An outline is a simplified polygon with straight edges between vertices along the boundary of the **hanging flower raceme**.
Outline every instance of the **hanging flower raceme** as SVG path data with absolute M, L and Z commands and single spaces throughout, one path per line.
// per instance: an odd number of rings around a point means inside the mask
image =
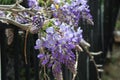
M 77 70 L 74 65 L 75 65 L 76 59 L 75 59 L 76 57 L 73 50 L 75 49 L 75 46 L 79 44 L 82 38 L 82 29 L 81 31 L 80 26 L 75 32 L 73 25 L 72 27 L 64 23 L 63 23 L 58 26 L 54 27 L 52 26 L 46 29 L 46 35 L 45 37 L 41 37 L 41 39 L 38 39 L 36 42 L 36 44 L 35 49 L 39 49 L 44 48 L 42 49 L 47 49 L 47 51 L 43 50 L 45 51 L 41 53 L 38 55 L 38 59 L 39 57 L 41 64 L 44 66 L 45 65 L 50 68 L 51 67 L 52 67 L 54 76 L 58 79 L 58 75 L 56 74 L 61 74 L 61 68 L 62 64 L 66 65 L 70 70 L 72 73 L 76 73 L 76 69 Z M 58 66 L 59 64 L 59 68 Z
M 74 25 L 75 27 L 78 26 L 79 20 L 81 18 L 86 19 L 92 22 L 92 18 L 90 14 L 90 10 L 88 9 L 89 7 L 87 4 L 87 0 L 71 0 L 70 2 L 66 2 L 63 0 L 54 0 L 55 2 L 56 3 L 51 5 L 51 10 L 53 11 L 53 15 L 54 17 L 59 19 L 61 21 L 66 23 L 70 25 Z M 61 4 L 63 5 L 58 5 Z
M 52 0 L 50 5 L 48 6 L 43 7 L 39 8 L 40 13 L 34 16 L 33 15 L 32 22 L 32 28 L 31 28 L 34 33 L 38 33 L 39 35 L 39 39 L 36 40 L 36 44 L 34 48 L 40 50 L 40 55 L 39 53 L 37 57 L 40 59 L 40 63 L 44 68 L 44 66 L 47 67 L 52 70 L 54 77 L 58 80 L 63 80 L 62 71 L 62 65 L 64 65 L 74 74 L 76 74 L 77 73 L 76 60 L 77 57 L 75 53 L 76 47 L 77 46 L 78 46 L 83 38 L 82 35 L 82 31 L 80 27 L 78 26 L 79 22 L 79 19 L 82 18 L 93 21 L 92 20 L 92 18 L 89 12 L 90 12 L 89 7 L 87 4 L 87 0 L 67 0 L 69 1 L 61 0 Z M 29 0 L 29 7 L 38 6 L 38 4 L 36 0 Z M 46 14 L 50 14 L 48 15 L 46 17 Z

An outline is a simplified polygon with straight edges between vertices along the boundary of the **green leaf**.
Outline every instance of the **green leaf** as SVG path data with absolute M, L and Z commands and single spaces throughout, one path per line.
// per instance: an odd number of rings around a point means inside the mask
M 69 0 L 66 0 L 70 5 L 71 1 Z
M 53 26 L 53 22 L 51 21 L 49 21 L 45 23 L 43 27 L 43 30 L 45 30 L 49 27 Z
M 45 2 L 42 0 L 38 0 L 39 5 L 41 6 L 45 6 Z

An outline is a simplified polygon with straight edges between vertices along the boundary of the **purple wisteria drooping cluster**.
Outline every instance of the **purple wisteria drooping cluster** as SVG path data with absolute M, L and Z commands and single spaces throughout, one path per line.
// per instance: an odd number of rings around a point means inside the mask
M 78 26 L 79 20 L 81 18 L 88 20 L 92 22 L 92 16 L 90 14 L 89 6 L 87 4 L 87 0 L 72 0 L 69 2 L 65 2 L 65 0 L 54 0 L 54 1 L 57 5 L 56 5 L 52 4 L 51 7 L 52 12 L 53 10 L 53 15 L 55 18 L 59 18 L 59 20 L 66 23 L 70 25 Z M 57 4 L 61 4 L 62 5 L 59 5 Z M 62 4 L 63 2 L 65 4 Z
M 80 27 L 78 26 L 80 18 L 92 21 L 92 16 L 91 18 L 89 7 L 87 4 L 87 0 L 67 0 L 69 1 L 61 0 L 51 0 L 51 5 L 39 8 L 40 12 L 41 10 L 42 15 L 43 18 L 40 17 L 41 15 L 35 15 L 33 18 L 32 24 L 34 29 L 35 29 L 35 32 L 40 32 L 40 34 L 39 39 L 36 40 L 36 44 L 34 48 L 40 50 L 40 54 L 37 56 L 40 60 L 41 65 L 44 67 L 52 68 L 52 70 L 54 77 L 58 80 L 63 80 L 62 75 L 62 65 L 64 65 L 74 74 L 78 73 L 77 72 L 76 61 L 76 53 L 75 55 L 76 46 L 78 46 L 83 38 L 82 37 L 82 31 Z M 33 7 L 33 5 L 39 6 L 37 2 L 36 4 L 36 0 L 29 0 L 29 7 Z M 45 15 L 47 11 L 49 15 L 45 16 Z M 52 16 L 50 17 L 46 17 L 48 16 Z M 45 2 L 44 0 L 43 2 Z
M 49 51 L 44 51 L 38 55 L 38 59 L 39 57 L 41 64 L 44 66 L 45 65 L 50 68 L 51 67 L 52 67 L 53 73 L 53 75 L 57 78 L 59 77 L 57 77 L 61 72 L 61 64 L 63 64 L 67 66 L 70 70 L 72 73 L 76 73 L 75 63 L 75 59 L 76 57 L 73 51 L 74 49 L 75 51 L 76 44 L 77 46 L 80 42 L 82 38 L 82 29 L 81 31 L 80 26 L 75 32 L 74 27 L 72 27 L 64 23 L 63 23 L 56 27 L 59 29 L 56 29 L 53 27 L 52 26 L 46 29 L 46 35 L 45 37 L 41 37 L 41 39 L 38 39 L 36 42 L 36 44 L 35 49 L 39 49 L 43 48 L 48 50 Z M 56 66 L 58 67 L 53 67 Z

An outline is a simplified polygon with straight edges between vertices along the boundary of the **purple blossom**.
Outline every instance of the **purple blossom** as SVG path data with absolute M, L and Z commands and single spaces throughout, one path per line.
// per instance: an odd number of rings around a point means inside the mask
M 62 22 L 64 22 L 70 25 L 73 25 L 78 27 L 79 20 L 80 18 L 84 18 L 88 20 L 90 20 L 90 18 L 86 16 L 88 16 L 89 15 L 90 17 L 90 13 L 89 6 L 87 4 L 87 0 L 71 0 L 71 3 L 70 4 L 66 2 L 67 3 L 64 3 L 61 7 L 60 2 L 59 0 L 54 0 L 55 3 L 59 4 L 60 8 L 57 10 L 56 11 L 55 5 L 52 4 L 51 7 L 54 13 L 53 13 L 55 18 L 57 18 Z M 87 14 L 85 16 L 87 17 L 82 17 L 82 14 L 80 13 L 84 12 Z M 63 2 L 65 1 L 60 1 Z M 60 14 L 62 15 L 59 15 Z M 92 22 L 92 19 L 91 20 Z
M 22 24 L 28 23 L 29 21 L 23 18 L 24 17 L 16 16 L 16 21 Z
M 41 64 L 44 65 L 46 65 L 49 61 L 48 57 L 47 59 L 46 57 L 42 62 Z
M 52 27 L 50 27 L 46 29 L 46 32 L 49 34 L 53 34 L 54 32 L 54 28 Z
M 2 11 L 0 11 L 0 17 L 5 17 L 5 13 Z
M 36 56 L 40 59 L 45 57 L 45 54 L 41 53 Z
M 54 4 L 51 4 L 51 9 L 53 13 L 51 14 L 55 17 L 54 18 L 50 18 L 53 23 L 52 25 L 48 26 L 47 27 L 44 34 L 41 35 L 43 36 L 39 38 L 41 39 L 36 40 L 36 44 L 35 49 L 40 49 L 42 47 L 44 50 L 44 54 L 39 54 L 38 57 L 40 60 L 42 66 L 47 66 L 48 68 L 52 68 L 52 70 L 54 77 L 58 80 L 62 80 L 62 74 L 61 65 L 66 65 L 70 71 L 74 74 L 75 74 L 77 70 L 75 66 L 76 61 L 76 56 L 74 52 L 73 51 L 76 47 L 76 45 L 80 45 L 79 44 L 83 38 L 82 33 L 83 32 L 81 28 L 78 26 L 79 20 L 80 18 L 88 20 L 92 19 L 91 15 L 90 14 L 89 6 L 87 4 L 87 0 L 70 0 L 70 3 L 68 3 L 64 0 L 53 0 L 54 2 Z M 40 25 L 39 27 L 35 25 L 33 26 L 39 29 L 41 28 L 43 24 L 41 24 L 45 21 L 41 21 L 43 22 L 39 22 L 36 24 Z M 41 20 L 37 18 L 40 16 L 36 15 L 33 19 L 34 21 L 33 20 L 34 24 L 35 22 Z M 56 8 L 56 5 L 60 7 Z
M 72 73 L 75 74 L 77 70 L 75 67 L 75 60 L 71 59 L 70 59 L 65 63 L 67 64 L 65 64 Z
M 36 46 L 33 47 L 36 49 L 40 49 L 42 46 L 42 41 L 39 39 L 37 39 L 36 42 Z
M 37 1 L 38 0 L 28 0 L 28 5 L 30 8 L 33 7 L 35 7 L 33 8 L 37 10 L 40 9 L 39 5 Z
M 61 68 L 61 64 L 59 62 L 55 61 L 52 67 L 52 71 L 54 76 L 57 80 L 63 80 L 62 72 Z
M 42 65 L 46 65 L 48 68 L 52 67 L 52 71 L 55 78 L 59 79 L 61 76 L 62 78 L 61 73 L 61 64 L 63 64 L 67 66 L 69 70 L 73 73 L 76 73 L 76 70 L 74 64 L 75 66 L 75 59 L 76 57 L 73 51 L 74 48 L 75 50 L 75 46 L 78 45 L 82 38 L 82 31 L 79 27 L 77 30 L 74 30 L 74 28 L 64 23 L 62 23 L 58 26 L 59 30 L 57 30 L 53 27 L 50 27 L 46 29 L 46 35 L 43 40 L 43 41 L 39 39 L 36 42 L 36 47 L 34 48 L 39 49 L 41 47 L 43 47 L 48 50 L 50 51 L 49 56 L 45 55 L 44 57 L 44 54 L 40 54 L 39 57 L 40 60 Z
M 51 4 L 51 10 L 55 10 L 56 8 L 54 4 Z
M 62 23 L 57 19 L 55 21 L 54 19 L 54 23 L 57 27 L 58 26 Z

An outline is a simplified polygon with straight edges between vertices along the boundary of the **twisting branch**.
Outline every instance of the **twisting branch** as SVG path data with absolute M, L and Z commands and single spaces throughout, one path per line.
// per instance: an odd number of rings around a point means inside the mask
M 97 76 L 98 80 L 100 80 L 99 74 L 98 70 L 99 70 L 95 61 L 96 60 L 94 60 L 92 55 L 98 55 L 102 53 L 101 51 L 97 52 L 90 52 L 88 48 L 90 47 L 90 44 L 84 40 L 82 39 L 80 43 L 80 47 L 79 45 L 76 45 L 76 49 L 81 52 L 83 52 L 83 51 L 88 54 L 89 58 L 90 56 L 90 61 L 92 61 L 95 67 L 97 74 Z M 78 53 L 76 51 L 76 67 L 77 69 L 78 61 Z M 75 78 L 77 74 L 78 73 L 74 74 L 73 75 L 73 79 L 71 80 L 75 80 Z
M 90 47 L 89 43 L 88 43 L 84 40 L 80 42 L 82 43 L 80 45 L 85 53 L 87 53 L 88 57 L 89 55 L 90 61 L 92 61 L 95 67 L 97 74 L 97 79 L 100 80 L 100 78 L 97 65 L 91 53 L 94 53 L 92 52 L 90 52 L 88 48 Z M 101 51 L 97 53 L 93 52 L 95 53 L 93 54 L 101 54 L 102 52 Z
M 0 19 L 6 22 L 14 25 L 22 29 L 22 30 L 26 30 L 25 31 L 29 29 L 27 28 L 31 28 L 29 26 L 31 25 L 28 24 L 21 24 L 11 19 L 7 18 L 0 17 Z
M 75 66 L 76 72 L 77 73 L 73 74 L 73 76 L 72 80 L 75 80 L 75 78 L 77 74 L 78 60 L 79 56 L 78 55 L 78 51 L 76 49 L 76 61 Z
M 30 21 L 32 21 L 31 17 L 34 16 L 37 11 L 33 8 L 26 8 L 19 4 L 24 0 L 16 0 L 16 3 L 11 5 L 0 5 L 0 11 L 7 12 L 7 14 L 5 14 L 5 16 L 0 17 L 0 21 L 5 22 L 9 24 L 12 24 L 16 26 L 17 27 L 22 28 L 20 29 L 27 31 L 25 30 L 29 30 L 27 29 L 32 27 L 31 23 L 23 24 L 20 23 L 15 20 L 16 15 L 21 17 Z M 26 13 L 30 16 L 25 16 L 21 14 L 19 14 L 24 12 Z M 9 14 L 10 12 L 10 16 Z
M 90 57 L 90 61 L 92 61 L 96 69 L 97 75 L 97 79 L 100 80 L 100 78 L 97 65 L 93 57 L 90 53 L 88 49 L 86 48 L 84 48 L 84 50 L 88 55 Z

